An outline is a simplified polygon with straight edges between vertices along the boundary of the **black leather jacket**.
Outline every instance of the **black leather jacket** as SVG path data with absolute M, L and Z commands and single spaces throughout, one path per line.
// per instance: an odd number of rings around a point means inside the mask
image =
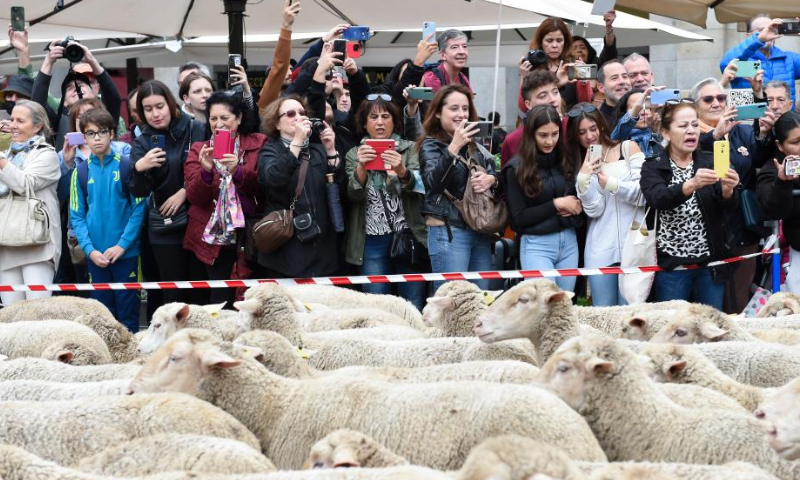
M 420 154 L 423 182 L 426 190 L 425 199 L 422 209 L 423 215 L 429 215 L 444 221 L 450 225 L 461 228 L 468 228 L 457 209 L 444 194 L 444 189 L 457 199 L 462 198 L 471 174 L 465 164 L 448 151 L 448 144 L 428 136 L 422 143 Z M 477 145 L 472 156 L 481 166 L 485 168 L 488 174 L 496 176 L 494 158 L 484 147 Z M 464 159 L 468 158 L 469 149 L 467 145 L 459 152 Z M 499 195 L 495 190 L 494 194 Z

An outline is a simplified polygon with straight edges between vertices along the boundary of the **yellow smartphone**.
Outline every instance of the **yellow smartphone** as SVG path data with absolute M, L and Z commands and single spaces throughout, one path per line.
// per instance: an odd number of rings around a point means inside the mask
M 724 140 L 714 141 L 714 170 L 718 178 L 724 178 L 730 168 L 730 149 L 729 142 Z

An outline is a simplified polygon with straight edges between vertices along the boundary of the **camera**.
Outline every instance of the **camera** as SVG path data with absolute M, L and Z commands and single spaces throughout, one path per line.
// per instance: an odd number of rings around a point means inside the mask
M 310 118 L 312 135 L 313 134 L 321 135 L 320 134 L 326 129 L 325 125 L 321 119 L 314 118 Z
M 534 70 L 538 69 L 546 65 L 548 61 L 547 56 L 544 51 L 540 50 L 530 50 L 526 58 L 526 59 L 531 65 Z
M 55 46 L 64 47 L 64 56 L 69 62 L 74 63 L 79 63 L 83 60 L 84 56 L 84 50 L 78 45 L 74 44 L 70 45 L 71 42 L 78 43 L 73 36 L 69 35 L 64 39 L 56 43 Z M 48 46 L 45 50 L 49 50 Z

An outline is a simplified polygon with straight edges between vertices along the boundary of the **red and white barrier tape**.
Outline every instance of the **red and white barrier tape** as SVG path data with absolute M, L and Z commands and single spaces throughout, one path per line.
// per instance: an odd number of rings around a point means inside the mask
M 379 283 L 404 283 L 408 282 L 464 280 L 530 278 L 569 276 L 611 275 L 654 272 L 663 271 L 659 266 L 645 266 L 641 267 L 613 267 L 546 270 L 522 270 L 415 274 L 331 277 L 280 279 L 257 279 L 235 280 L 127 283 L 62 284 L 42 285 L 0 285 L 0 292 L 49 291 L 99 291 L 114 290 L 197 289 L 249 287 L 263 283 L 276 283 L 280 285 L 349 285 Z M 707 267 L 737 262 L 762 255 L 779 253 L 779 249 L 765 251 L 726 259 L 709 263 Z M 698 265 L 677 267 L 676 270 L 704 268 Z

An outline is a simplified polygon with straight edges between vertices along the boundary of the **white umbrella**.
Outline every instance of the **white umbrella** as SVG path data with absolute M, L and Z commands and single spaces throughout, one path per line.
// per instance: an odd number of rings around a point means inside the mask
M 764 13 L 773 18 L 795 18 L 800 11 L 800 2 L 796 0 L 772 0 L 766 1 L 744 0 L 617 0 L 617 4 L 638 10 L 685 21 L 705 28 L 709 9 L 713 9 L 717 20 L 721 23 L 728 23 L 745 22 L 758 14 Z

